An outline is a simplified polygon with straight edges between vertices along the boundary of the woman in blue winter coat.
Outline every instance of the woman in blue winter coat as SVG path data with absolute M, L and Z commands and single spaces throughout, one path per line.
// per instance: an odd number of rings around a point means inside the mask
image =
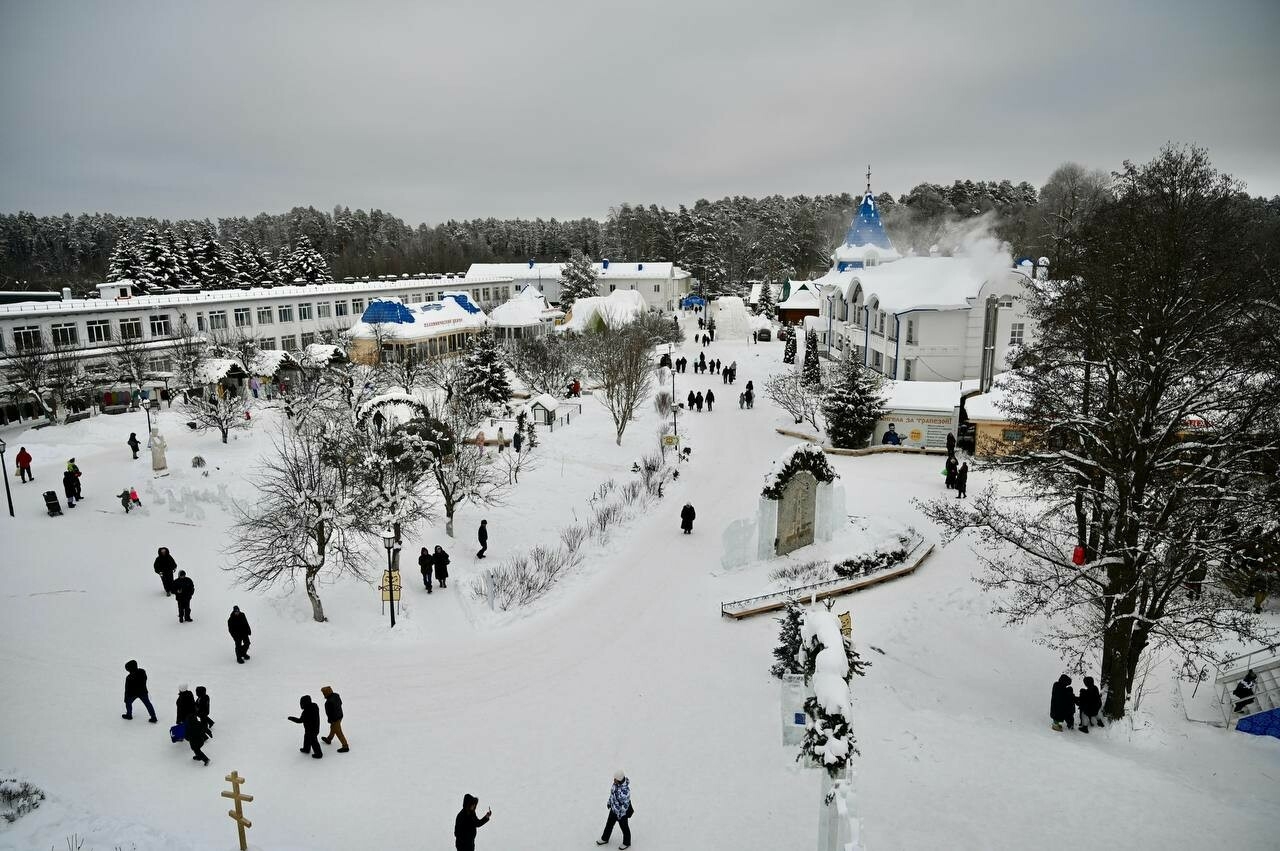
M 608 843 L 614 824 L 619 824 L 624 839 L 618 849 L 626 849 L 630 847 L 631 841 L 631 835 L 629 827 L 629 819 L 634 813 L 630 798 L 629 787 L 629 780 L 623 771 L 619 770 L 615 774 L 607 805 L 608 816 L 602 837 L 596 841 L 596 845 L 601 846 Z

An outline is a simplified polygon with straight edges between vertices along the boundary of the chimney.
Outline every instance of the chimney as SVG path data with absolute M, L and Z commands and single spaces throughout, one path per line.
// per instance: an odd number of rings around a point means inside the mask
M 63 287 L 61 291 L 61 296 L 63 301 L 68 301 L 72 299 L 72 290 L 68 287 Z

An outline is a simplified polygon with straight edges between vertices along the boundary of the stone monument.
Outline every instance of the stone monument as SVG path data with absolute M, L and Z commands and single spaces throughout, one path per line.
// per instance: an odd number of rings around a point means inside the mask
M 813 543 L 814 539 L 818 481 L 813 474 L 806 470 L 800 470 L 794 474 L 782 489 L 782 494 L 777 507 L 777 528 L 775 548 L 775 555 L 784 555 L 796 549 Z
M 150 442 L 151 448 L 153 472 L 157 476 L 164 475 L 168 475 L 166 453 L 167 443 L 157 428 L 153 428 L 151 432 L 151 438 Z

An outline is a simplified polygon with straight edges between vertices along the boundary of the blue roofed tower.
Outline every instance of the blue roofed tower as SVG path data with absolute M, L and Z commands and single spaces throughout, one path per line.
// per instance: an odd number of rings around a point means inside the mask
M 866 191 L 842 243 L 833 253 L 832 258 L 836 271 L 875 265 L 879 263 L 899 259 L 899 255 L 884 229 L 871 187 L 871 171 L 868 165 Z

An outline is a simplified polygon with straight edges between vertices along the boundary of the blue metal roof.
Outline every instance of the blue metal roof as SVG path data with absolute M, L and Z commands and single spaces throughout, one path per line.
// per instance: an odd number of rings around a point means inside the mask
M 872 194 L 868 191 L 863 199 L 844 239 L 844 245 L 855 246 L 869 245 L 888 250 L 894 249 L 884 229 Z
M 389 323 L 410 324 L 414 322 L 413 313 L 403 304 L 396 301 L 374 300 L 366 308 L 361 317 L 361 321 L 372 324 L 377 323 Z

